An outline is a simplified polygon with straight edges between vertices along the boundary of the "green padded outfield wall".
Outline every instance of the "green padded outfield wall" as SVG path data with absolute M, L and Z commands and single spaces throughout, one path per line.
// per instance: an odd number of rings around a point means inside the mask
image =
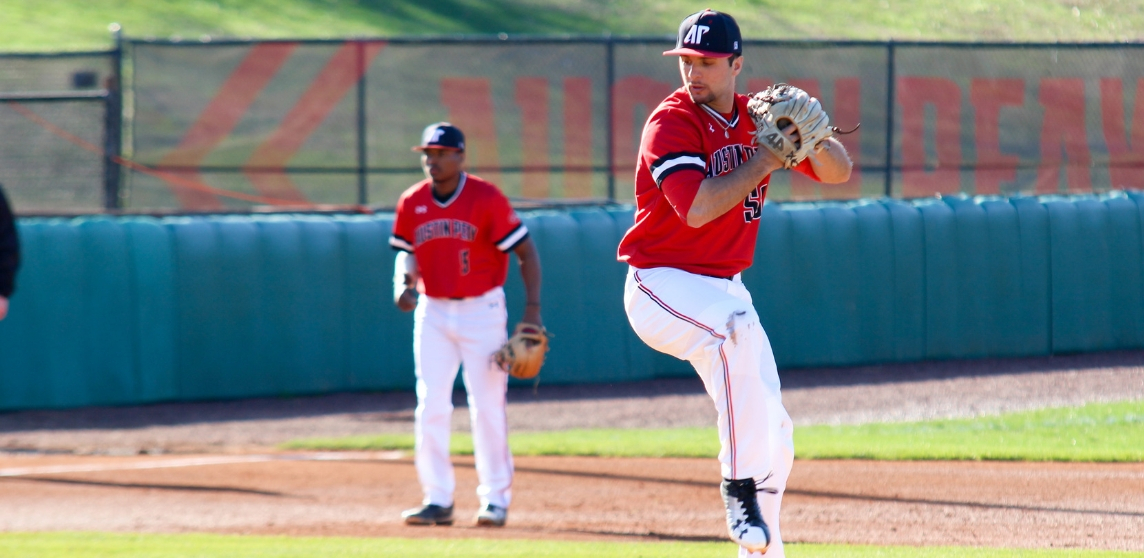
M 393 215 L 29 218 L 18 221 L 24 257 L 8 319 L 0 322 L 0 409 L 46 408 L 413 388 L 411 315 L 397 311 L 390 300 L 393 253 L 387 243 Z M 1085 197 L 892 200 L 766 205 L 755 266 L 744 273 L 782 369 L 934 359 L 1041 355 L 1144 347 L 1144 194 L 1116 193 Z M 693 374 L 687 363 L 649 350 L 630 330 L 621 306 L 625 266 L 615 261 L 615 246 L 633 219 L 632 207 L 616 207 L 521 212 L 542 254 L 544 319 L 556 336 L 541 380 L 546 383 L 613 382 Z M 507 285 L 511 321 L 522 312 L 522 286 L 514 259 Z

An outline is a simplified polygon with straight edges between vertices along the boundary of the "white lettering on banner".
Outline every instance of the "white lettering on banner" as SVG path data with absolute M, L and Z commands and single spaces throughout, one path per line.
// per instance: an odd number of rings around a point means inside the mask
M 699 25 L 694 25 L 689 31 L 684 40 L 685 43 L 690 44 L 701 44 L 703 35 L 710 30 L 709 26 Z

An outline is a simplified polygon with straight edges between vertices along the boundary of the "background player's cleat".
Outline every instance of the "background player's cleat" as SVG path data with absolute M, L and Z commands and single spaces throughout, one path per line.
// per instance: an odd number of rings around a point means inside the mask
M 721 492 L 726 508 L 728 529 L 732 541 L 752 552 L 764 553 L 770 543 L 770 535 L 768 527 L 763 519 L 758 505 L 755 481 L 751 478 L 735 480 L 724 479 L 721 484 Z
M 478 513 L 476 517 L 476 525 L 481 526 L 487 526 L 500 527 L 504 526 L 507 518 L 507 509 L 503 507 L 491 504 L 485 504 Z
M 433 504 L 428 504 L 423 506 L 406 510 L 402 514 L 404 520 L 407 525 L 452 525 L 454 521 L 453 514 L 453 506 L 445 507 Z

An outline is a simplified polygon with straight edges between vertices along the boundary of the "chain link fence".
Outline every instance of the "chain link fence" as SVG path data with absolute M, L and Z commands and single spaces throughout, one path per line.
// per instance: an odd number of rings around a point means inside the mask
M 0 55 L 0 176 L 20 212 L 147 211 L 250 211 L 262 208 L 389 207 L 403 190 L 422 177 L 417 156 L 409 150 L 426 124 L 448 119 L 467 132 L 469 170 L 497 182 L 514 200 L 547 203 L 632 201 L 635 157 L 643 122 L 654 107 L 681 83 L 675 59 L 661 56 L 673 43 L 662 38 L 499 39 L 495 38 L 397 39 L 350 41 L 222 41 L 196 43 L 121 39 L 111 52 L 58 55 Z M 768 198 L 780 201 L 898 197 L 1075 193 L 1144 188 L 1144 44 L 988 44 L 747 41 L 738 88 L 744 94 L 784 80 L 819 96 L 836 125 L 857 132 L 840 137 L 855 161 L 855 171 L 847 184 L 821 185 L 791 173 L 775 173 Z
M 0 54 L 0 180 L 18 212 L 79 212 L 100 211 L 108 206 L 103 152 L 109 127 L 119 127 L 120 117 L 108 113 L 108 81 L 116 75 L 116 58 L 111 52 L 59 54 Z M 84 145 L 96 146 L 96 150 L 84 149 Z

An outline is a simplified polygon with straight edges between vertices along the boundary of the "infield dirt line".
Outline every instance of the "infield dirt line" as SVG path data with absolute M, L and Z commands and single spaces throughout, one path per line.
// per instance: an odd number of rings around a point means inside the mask
M 209 454 L 150 456 L 15 456 L 0 459 L 0 532 L 85 531 L 148 533 L 206 532 L 249 535 L 584 540 L 724 540 L 725 512 L 717 486 L 719 471 L 716 459 L 517 456 L 510 524 L 494 532 L 466 525 L 447 528 L 405 526 L 400 513 L 423 498 L 412 458 L 400 452 L 261 452 L 249 454 Z M 1144 463 L 890 462 L 852 460 L 799 460 L 795 464 L 783 503 L 783 539 L 803 543 L 1040 548 L 1052 547 L 1144 551 L 1139 534 L 1144 516 Z M 478 511 L 478 480 L 472 456 L 455 456 L 457 514 L 463 517 Z
M 281 461 L 344 461 L 367 460 L 396 460 L 407 456 L 402 450 L 381 452 L 329 452 L 219 456 L 167 459 L 133 463 L 110 463 L 67 465 L 49 465 L 0 469 L 0 477 L 12 477 L 89 472 L 101 472 L 174 468 Z

